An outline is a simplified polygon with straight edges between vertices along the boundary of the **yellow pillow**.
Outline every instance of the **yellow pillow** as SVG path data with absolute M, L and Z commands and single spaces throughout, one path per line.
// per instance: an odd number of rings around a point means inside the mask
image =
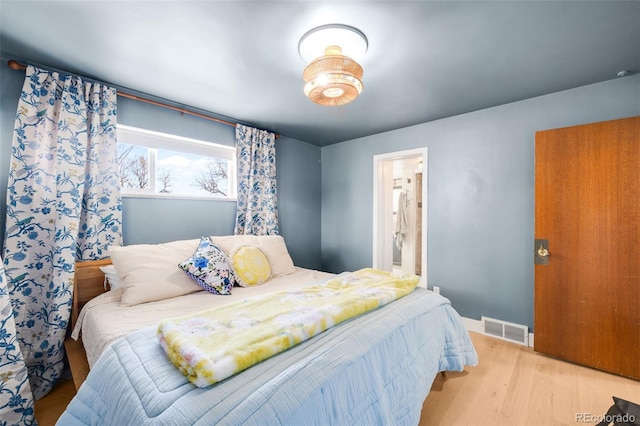
M 249 287 L 262 284 L 270 278 L 271 272 L 271 268 L 267 258 L 263 252 L 258 247 L 248 246 L 242 246 L 235 249 L 230 256 L 230 261 L 234 276 L 238 284 L 243 287 Z

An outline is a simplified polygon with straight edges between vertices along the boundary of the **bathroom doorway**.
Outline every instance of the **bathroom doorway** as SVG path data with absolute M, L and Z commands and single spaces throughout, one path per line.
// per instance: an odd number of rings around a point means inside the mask
M 427 287 L 427 222 L 427 147 L 384 154 L 374 156 L 373 237 L 373 267 L 393 272 L 417 274 L 421 277 L 420 286 Z

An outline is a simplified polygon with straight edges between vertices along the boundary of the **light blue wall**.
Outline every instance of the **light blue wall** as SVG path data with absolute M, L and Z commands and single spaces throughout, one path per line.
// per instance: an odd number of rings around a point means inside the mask
M 533 277 L 532 254 L 533 231 L 534 131 L 631 116 L 640 115 L 640 75 L 628 77 L 384 133 L 320 148 L 286 137 L 277 140 L 277 158 L 281 233 L 285 238 L 295 263 L 301 266 L 338 272 L 370 266 L 372 257 L 372 227 L 373 155 L 424 146 L 429 147 L 428 198 L 428 267 L 430 285 L 438 285 L 463 316 L 478 319 L 483 315 L 533 326 Z M 170 200 L 125 198 L 123 204 L 125 240 L 127 244 L 160 242 L 209 234 L 227 234 L 233 231 L 235 203 L 226 201 Z M 135 126 L 226 144 L 233 145 L 233 128 L 122 98 L 119 102 L 119 122 Z M 0 200 L 0 241 L 4 233 L 6 186 L 14 118 L 24 74 L 0 66 Z
M 321 151 L 319 147 L 283 136 L 277 142 L 277 163 L 280 233 L 284 236 L 292 257 L 296 265 L 313 269 L 321 269 L 321 179 Z
M 24 80 L 24 72 L 13 71 L 6 66 L 7 60 L 0 56 L 0 244 L 3 248 L 6 217 L 6 195 L 8 175 L 9 170 L 12 140 L 18 101 Z
M 283 136 L 276 141 L 276 147 L 280 233 L 284 238 L 296 266 L 320 269 L 320 154 L 320 148 Z M 233 233 L 236 208 L 235 202 L 175 199 L 171 200 L 126 197 L 123 201 L 123 230 L 126 244 L 162 242 L 185 238 L 196 238 L 202 235 L 224 235 Z M 234 146 L 235 142 L 235 128 L 219 124 L 195 117 L 152 106 L 125 98 L 119 98 L 118 109 L 118 123 Z
M 286 137 L 280 137 L 276 143 L 276 149 L 279 192 L 279 207 L 280 228 L 295 263 L 300 266 L 320 269 L 320 148 Z M 202 235 L 221 235 L 233 233 L 236 208 L 235 202 L 202 200 L 139 198 L 123 197 L 123 235 L 125 244 L 155 243 L 181 239 L 196 238 Z M 235 131 L 232 127 L 125 98 L 118 97 L 118 123 L 129 125 L 227 145 L 235 145 Z M 19 97 L 24 79 L 24 72 L 14 71 L 2 65 L 0 74 L 0 242 L 4 237 L 6 206 L 6 189 L 14 121 Z
M 198 238 L 203 235 L 224 235 L 233 233 L 234 221 L 236 207 L 234 202 L 209 200 L 144 198 L 123 197 L 123 230 L 124 244 L 157 243 L 180 239 Z M 230 146 L 234 145 L 234 128 L 189 115 L 183 115 L 174 111 L 125 98 L 118 97 L 118 123 L 166 133 L 208 141 Z
M 532 260 L 534 232 L 534 145 L 535 131 L 640 115 L 640 75 L 636 75 L 414 126 L 328 146 L 322 149 L 322 247 L 323 269 L 334 272 L 372 266 L 372 227 L 373 155 L 426 146 L 428 150 L 428 278 L 430 286 L 438 285 L 462 316 L 479 319 L 482 315 L 533 326 L 533 267 Z

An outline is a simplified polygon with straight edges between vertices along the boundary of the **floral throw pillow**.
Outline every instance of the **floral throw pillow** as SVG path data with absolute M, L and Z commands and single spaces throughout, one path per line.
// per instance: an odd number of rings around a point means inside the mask
M 179 264 L 179 267 L 200 286 L 209 292 L 219 295 L 230 295 L 234 283 L 234 279 L 230 269 L 229 260 L 226 254 L 218 247 L 212 243 L 208 237 L 202 237 L 198 247 L 193 255 L 183 262 Z

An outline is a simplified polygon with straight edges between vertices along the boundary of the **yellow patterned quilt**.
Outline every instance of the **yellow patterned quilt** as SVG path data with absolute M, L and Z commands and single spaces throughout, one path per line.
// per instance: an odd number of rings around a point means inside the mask
M 214 384 L 291 347 L 341 322 L 375 309 L 412 292 L 419 282 L 419 277 L 412 275 L 398 275 L 375 269 L 367 268 L 350 273 L 340 275 L 319 285 L 304 287 L 294 291 L 278 292 L 252 298 L 195 314 L 161 321 L 158 326 L 157 334 L 161 345 L 172 362 L 194 385 L 201 388 Z

